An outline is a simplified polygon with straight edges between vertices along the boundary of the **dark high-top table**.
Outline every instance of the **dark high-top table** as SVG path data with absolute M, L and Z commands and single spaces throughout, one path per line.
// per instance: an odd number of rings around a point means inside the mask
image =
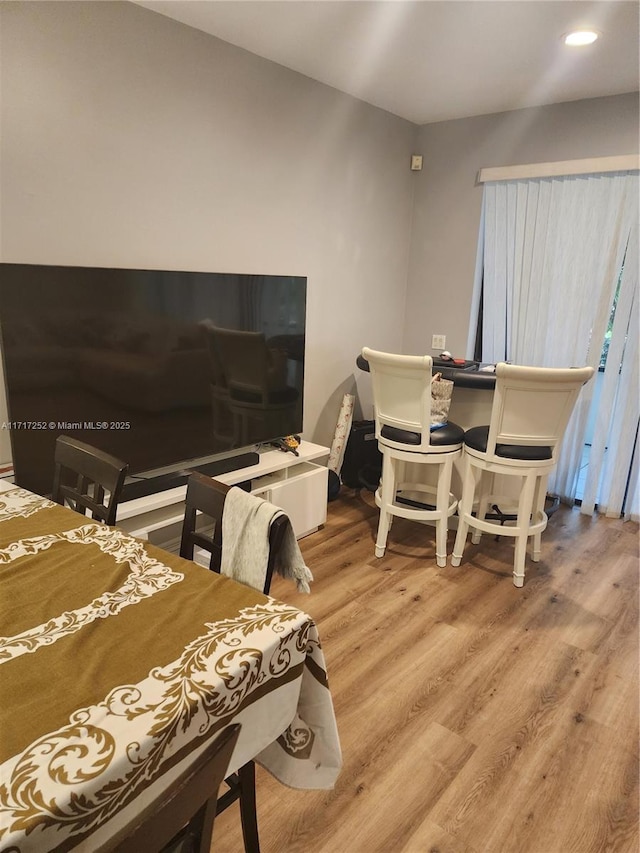
M 433 357 L 433 364 L 434 372 L 440 372 L 444 378 L 453 381 L 456 388 L 466 388 L 482 390 L 493 390 L 495 386 L 495 373 L 480 370 L 484 365 L 474 361 L 465 361 L 464 365 L 455 365 L 451 361 Z M 369 364 L 362 355 L 358 355 L 356 361 L 357 366 L 365 372 L 369 372 Z

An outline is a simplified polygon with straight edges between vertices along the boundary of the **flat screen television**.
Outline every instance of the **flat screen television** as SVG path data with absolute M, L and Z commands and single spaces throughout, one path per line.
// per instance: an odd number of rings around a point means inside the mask
M 115 269 L 0 263 L 0 326 L 8 415 L 4 428 L 10 430 L 16 484 L 46 496 L 51 491 L 55 440 L 60 433 L 73 436 L 129 462 L 129 473 L 141 480 L 221 459 L 228 460 L 255 446 L 302 430 L 306 307 L 306 277 L 155 270 Z

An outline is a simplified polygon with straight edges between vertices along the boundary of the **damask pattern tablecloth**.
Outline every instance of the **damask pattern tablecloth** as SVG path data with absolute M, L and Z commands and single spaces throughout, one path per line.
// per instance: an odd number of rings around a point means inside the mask
M 174 779 L 199 748 L 232 721 L 243 724 L 229 772 L 254 757 L 285 784 L 301 788 L 332 788 L 341 764 L 340 747 L 316 625 L 301 611 L 20 489 L 11 488 L 0 494 L 0 853 L 82 850 L 93 852 Z

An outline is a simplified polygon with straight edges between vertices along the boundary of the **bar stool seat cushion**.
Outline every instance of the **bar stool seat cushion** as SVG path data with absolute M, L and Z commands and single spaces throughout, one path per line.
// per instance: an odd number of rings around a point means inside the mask
M 462 444 L 464 437 L 464 430 L 459 426 L 452 422 L 447 422 L 446 425 L 435 430 L 430 433 L 430 444 L 433 446 L 442 446 Z M 421 444 L 422 438 L 420 433 L 397 428 L 385 424 L 380 431 L 381 438 L 385 438 L 398 442 L 416 446 Z
M 505 458 L 523 460 L 552 460 L 552 448 L 548 446 L 528 446 L 504 444 L 496 444 L 495 455 Z M 464 444 L 472 449 L 482 453 L 486 453 L 488 439 L 489 425 L 484 425 L 471 428 L 464 433 Z

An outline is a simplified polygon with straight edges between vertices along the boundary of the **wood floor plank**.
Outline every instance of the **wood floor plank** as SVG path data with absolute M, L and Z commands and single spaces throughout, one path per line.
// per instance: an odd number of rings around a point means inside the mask
M 336 850 L 389 851 L 401 846 L 414 832 L 420 822 L 423 810 L 438 799 L 473 752 L 475 747 L 438 724 L 406 726 L 386 744 L 380 744 L 377 752 L 372 752 L 369 761 L 361 770 L 355 790 L 357 794 L 350 798 L 349 808 L 340 807 L 333 822 L 331 843 Z M 370 813 L 376 814 L 376 822 L 370 821 Z
M 435 566 L 433 530 L 396 518 L 387 551 L 381 560 L 373 556 L 378 514 L 371 493 L 344 491 L 330 506 L 326 527 L 300 543 L 315 578 L 309 597 L 275 577 L 271 593 L 307 611 L 317 623 L 326 658 L 345 764 L 334 791 L 288 790 L 259 767 L 256 784 L 262 853 L 587 853 L 638 853 L 638 525 L 611 519 L 591 519 L 563 506 L 550 519 L 539 564 L 527 564 L 525 587 L 517 590 L 511 582 L 513 543 L 485 536 L 479 546 L 468 545 L 460 568 Z M 239 813 L 234 806 L 217 819 L 212 850 L 216 853 L 242 853 Z
M 450 835 L 431 820 L 427 819 L 422 821 L 420 825 L 409 839 L 400 846 L 390 848 L 396 853 L 436 853 L 483 853 L 484 847 L 473 847 Z

